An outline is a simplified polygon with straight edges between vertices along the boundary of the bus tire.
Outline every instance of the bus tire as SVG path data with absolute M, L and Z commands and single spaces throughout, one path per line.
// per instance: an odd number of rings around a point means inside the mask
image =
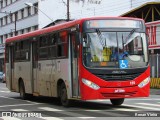
M 19 91 L 21 99 L 23 99 L 23 100 L 27 98 L 27 94 L 25 93 L 25 89 L 23 81 L 20 81 L 19 87 Z
M 64 83 L 62 83 L 60 89 L 60 98 L 61 104 L 65 107 L 69 107 L 70 105 L 70 100 L 68 100 L 67 91 L 66 87 Z
M 110 99 L 110 100 L 112 104 L 113 105 L 118 106 L 122 104 L 123 104 L 124 100 L 124 98 L 121 98 L 117 99 Z

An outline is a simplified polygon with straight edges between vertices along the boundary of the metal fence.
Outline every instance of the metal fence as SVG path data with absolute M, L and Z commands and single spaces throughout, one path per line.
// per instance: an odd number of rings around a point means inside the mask
M 151 74 L 151 78 L 160 78 L 160 54 L 152 54 L 154 55 L 150 55 L 150 60 Z

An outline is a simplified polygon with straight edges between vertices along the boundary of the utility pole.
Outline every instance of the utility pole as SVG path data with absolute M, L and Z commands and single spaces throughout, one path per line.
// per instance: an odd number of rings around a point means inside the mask
M 70 15 L 69 8 L 69 0 L 67 0 L 67 21 L 71 20 L 70 19 Z
M 63 1 L 65 0 L 62 0 L 63 4 L 67 7 L 67 21 L 71 20 L 70 19 L 70 13 L 69 8 L 70 6 L 69 3 L 70 5 L 69 0 L 67 0 L 67 4 L 66 2 Z
M 132 7 L 132 0 L 131 1 L 131 9 Z

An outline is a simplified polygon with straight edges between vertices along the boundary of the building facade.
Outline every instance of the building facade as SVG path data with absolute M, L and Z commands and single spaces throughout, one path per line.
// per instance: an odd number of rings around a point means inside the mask
M 6 38 L 25 33 L 38 29 L 38 10 L 33 8 L 34 7 L 27 6 L 23 3 L 27 2 L 31 2 L 34 6 L 38 7 L 38 0 L 1 0 L 0 3 L 0 71 L 3 71 L 4 59 L 4 45 Z

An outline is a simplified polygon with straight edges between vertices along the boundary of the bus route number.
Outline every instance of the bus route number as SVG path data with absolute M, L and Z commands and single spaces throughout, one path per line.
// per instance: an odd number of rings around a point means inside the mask
M 131 81 L 130 84 L 131 85 L 135 85 L 135 81 Z

